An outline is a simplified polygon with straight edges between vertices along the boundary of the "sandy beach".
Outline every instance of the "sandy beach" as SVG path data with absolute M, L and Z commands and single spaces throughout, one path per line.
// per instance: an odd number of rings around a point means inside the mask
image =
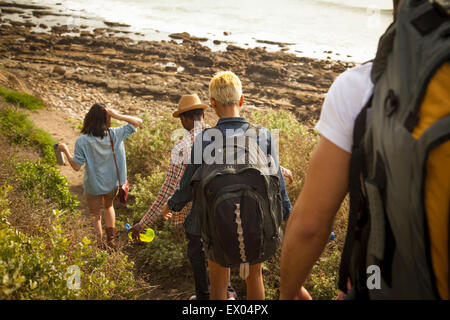
M 104 102 L 120 111 L 136 114 L 146 112 L 156 115 L 173 111 L 180 96 L 186 93 L 197 93 L 203 101 L 207 101 L 209 80 L 216 71 L 231 70 L 242 79 L 247 107 L 262 108 L 280 108 L 292 111 L 301 122 L 310 123 L 318 118 L 324 97 L 335 77 L 354 64 L 346 62 L 299 57 L 283 51 L 282 42 L 278 52 L 268 52 L 262 48 L 244 49 L 229 43 L 224 51 L 214 51 L 204 45 L 205 39 L 196 37 L 185 32 L 170 35 L 170 41 L 137 41 L 125 36 L 120 24 L 103 20 L 103 27 L 93 28 L 100 23 L 81 25 L 78 30 L 64 24 L 49 26 L 45 25 L 50 17 L 66 17 L 64 13 L 54 12 L 48 7 L 0 2 L 0 66 L 28 83 L 34 94 L 41 98 L 50 108 L 60 110 L 77 119 L 81 119 L 94 102 Z M 3 79 L 4 85 L 8 86 L 8 79 Z M 11 19 L 12 13 L 19 18 Z

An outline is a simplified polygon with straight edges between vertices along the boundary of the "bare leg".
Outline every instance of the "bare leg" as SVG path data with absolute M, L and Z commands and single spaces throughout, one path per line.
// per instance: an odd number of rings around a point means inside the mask
M 260 263 L 254 265 L 250 265 L 249 270 L 249 275 L 246 280 L 247 294 L 246 300 L 265 300 L 265 292 L 263 283 L 262 272 L 262 264 Z
M 113 206 L 113 202 L 114 198 L 109 198 L 105 196 L 103 196 L 104 217 L 105 223 L 106 228 L 114 228 L 115 226 L 115 211 Z
M 225 268 L 214 262 L 208 259 L 209 274 L 210 278 L 210 300 L 227 300 L 227 289 L 229 281 L 229 268 Z
M 308 291 L 302 286 L 300 289 L 298 296 L 299 299 L 302 300 L 312 300 L 312 298 Z
M 100 243 L 102 242 L 103 232 L 102 234 L 101 213 L 101 208 L 100 208 L 102 200 L 102 197 L 93 197 L 88 199 L 87 201 L 93 225 L 93 226 L 97 234 L 99 242 Z

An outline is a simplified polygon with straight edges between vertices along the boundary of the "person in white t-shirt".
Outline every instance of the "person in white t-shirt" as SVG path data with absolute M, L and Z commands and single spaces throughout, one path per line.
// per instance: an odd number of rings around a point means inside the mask
M 304 186 L 295 204 L 287 225 L 282 249 L 281 268 L 280 299 L 301 299 L 302 295 L 300 290 L 314 264 L 320 256 L 329 238 L 335 215 L 348 190 L 348 181 L 354 121 L 372 94 L 374 87 L 370 77 L 372 63 L 370 62 L 348 70 L 336 78 L 328 92 L 322 108 L 320 119 L 315 128 L 321 135 L 318 145 L 310 161 Z
M 316 126 L 321 136 L 319 143 L 311 158 L 303 188 L 294 206 L 287 224 L 282 248 L 281 265 L 280 299 L 303 299 L 302 287 L 307 277 L 322 253 L 329 239 L 335 216 L 348 190 L 348 183 L 354 123 L 357 116 L 373 94 L 374 86 L 371 80 L 372 63 L 369 62 L 348 70 L 336 78 L 328 92 L 322 108 L 320 119 Z M 393 12 L 395 20 L 401 0 L 393 0 Z
M 355 119 L 366 104 L 373 93 L 374 86 L 371 80 L 370 75 L 372 67 L 372 62 L 368 62 L 348 70 L 339 76 L 330 88 L 323 105 L 320 118 L 315 128 L 324 138 L 328 140 L 347 153 L 351 153 L 353 141 L 353 131 Z

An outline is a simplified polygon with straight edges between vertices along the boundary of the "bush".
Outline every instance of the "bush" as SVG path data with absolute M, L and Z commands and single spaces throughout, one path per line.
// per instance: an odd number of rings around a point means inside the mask
M 48 199 L 57 204 L 59 209 L 65 209 L 74 210 L 78 207 L 80 203 L 75 195 L 70 192 L 68 188 L 69 180 L 60 174 L 58 169 L 48 164 L 42 163 L 41 161 L 33 162 L 29 160 L 26 160 L 21 163 L 15 163 L 15 168 L 17 176 L 18 188 L 23 191 L 24 191 L 27 196 L 34 201 L 39 201 L 41 198 Z
M 0 190 L 0 299 L 105 299 L 117 297 L 128 297 L 134 284 L 133 276 L 130 270 L 132 266 L 124 256 L 118 255 L 113 259 L 104 251 L 94 250 L 89 240 L 85 238 L 76 245 L 72 245 L 65 235 L 64 225 L 66 218 L 64 211 L 54 210 L 51 215 L 51 230 L 38 236 L 29 236 L 17 230 L 9 224 L 8 217 L 11 213 L 6 196 L 12 187 L 4 186 Z M 80 271 L 79 278 L 79 288 L 70 285 L 73 275 L 69 273 L 70 267 L 74 267 Z M 115 280 L 111 280 L 106 274 L 111 273 L 108 269 L 114 266 Z
M 8 102 L 27 109 L 31 110 L 35 110 L 40 109 L 45 107 L 44 103 L 40 100 L 32 96 L 25 93 L 19 92 L 0 86 L 0 95 Z
M 131 177 L 138 173 L 144 176 L 148 176 L 161 168 L 167 168 L 170 157 L 170 152 L 174 144 L 171 138 L 174 130 L 178 129 L 180 125 L 178 120 L 168 115 L 160 119 L 155 119 L 148 115 L 143 115 L 143 122 L 138 131 L 126 140 L 127 162 L 128 171 Z
M 10 108 L 5 108 L 0 111 L 0 130 L 10 139 L 13 144 L 33 147 L 42 152 L 46 162 L 53 165 L 56 164 L 56 157 L 53 148 L 53 144 L 58 143 L 51 135 L 35 126 L 33 122 L 31 122 L 25 114 Z
M 177 240 L 175 234 L 177 232 L 176 227 L 172 226 L 170 222 L 164 222 L 161 228 L 155 229 L 155 237 L 153 241 L 146 245 L 144 249 L 140 251 L 138 255 L 144 262 L 144 264 L 148 264 L 151 270 L 158 273 L 160 276 L 169 278 L 174 276 L 175 274 L 179 274 L 184 270 L 188 271 L 190 267 L 186 256 L 187 248 L 187 242 L 184 237 Z
M 310 158 L 318 139 L 317 133 L 313 130 L 298 122 L 294 116 L 288 111 L 271 109 L 265 112 L 245 111 L 244 113 L 248 121 L 264 126 L 271 131 L 274 138 L 277 138 L 274 130 L 278 130 L 279 147 L 278 156 L 280 165 L 290 170 L 294 177 L 294 181 L 291 185 L 287 186 L 287 190 L 292 203 L 296 200 L 303 186 L 307 168 Z
M 305 285 L 305 286 L 313 297 L 314 299 L 327 300 L 332 300 L 336 299 L 338 292 L 338 282 L 340 259 L 341 255 L 340 251 L 336 250 L 329 255 L 321 257 L 320 259 L 313 268 L 309 281 Z
M 0 113 L 0 131 L 9 138 L 12 143 L 26 147 L 30 146 L 38 149 L 45 155 L 45 161 L 40 160 L 35 162 L 28 160 L 19 163 L 15 158 L 0 162 L 1 176 L 15 187 L 10 204 L 5 197 L 12 187 L 0 187 L 0 299 L 132 299 L 149 287 L 141 282 L 137 286 L 133 274 L 133 263 L 128 261 L 127 256 L 120 252 L 110 254 L 97 248 L 97 244 L 87 239 L 91 232 L 89 220 L 75 211 L 79 204 L 76 196 L 69 192 L 67 179 L 53 166 L 56 162 L 52 146 L 56 142 L 50 135 L 36 127 L 23 113 L 13 108 L 1 108 Z M 68 282 L 72 275 L 68 272 L 72 266 L 80 271 L 80 289 L 69 289 Z
M 140 221 L 140 220 L 149 209 L 154 201 L 164 181 L 165 176 L 165 172 L 156 168 L 154 172 L 150 176 L 142 177 L 141 174 L 135 174 L 135 182 L 132 186 L 130 190 L 130 196 L 134 196 L 134 202 L 128 206 L 132 213 L 133 214 L 128 221 L 130 223 L 136 223 Z

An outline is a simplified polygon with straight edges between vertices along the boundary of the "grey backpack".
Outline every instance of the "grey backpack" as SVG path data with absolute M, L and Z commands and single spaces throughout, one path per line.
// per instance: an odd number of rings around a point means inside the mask
M 282 220 L 282 201 L 280 191 L 280 180 L 277 171 L 268 168 L 267 158 L 262 152 L 257 143 L 261 127 L 251 124 L 242 137 L 223 137 L 222 145 L 215 150 L 214 158 L 218 160 L 210 164 L 202 164 L 195 174 L 191 181 L 193 185 L 194 199 L 202 208 L 202 212 L 199 217 L 203 243 L 209 258 L 224 267 L 231 267 L 240 266 L 240 276 L 245 279 L 248 275 L 248 269 L 249 265 L 263 262 L 274 256 L 280 245 L 280 227 Z M 204 131 L 204 136 L 218 128 L 212 128 Z
M 347 293 L 347 284 L 350 280 L 352 290 L 347 297 L 361 299 L 439 299 L 431 257 L 429 227 L 427 219 L 425 197 L 426 164 L 430 152 L 450 139 L 450 114 L 438 119 L 417 139 L 411 134 L 419 121 L 419 112 L 429 83 L 439 68 L 450 61 L 450 20 L 449 15 L 450 1 L 422 1 L 404 0 L 400 6 L 397 18 L 381 38 L 372 70 L 372 80 L 375 85 L 373 96 L 358 116 L 355 122 L 349 180 L 350 208 L 347 236 L 341 260 L 339 289 Z

